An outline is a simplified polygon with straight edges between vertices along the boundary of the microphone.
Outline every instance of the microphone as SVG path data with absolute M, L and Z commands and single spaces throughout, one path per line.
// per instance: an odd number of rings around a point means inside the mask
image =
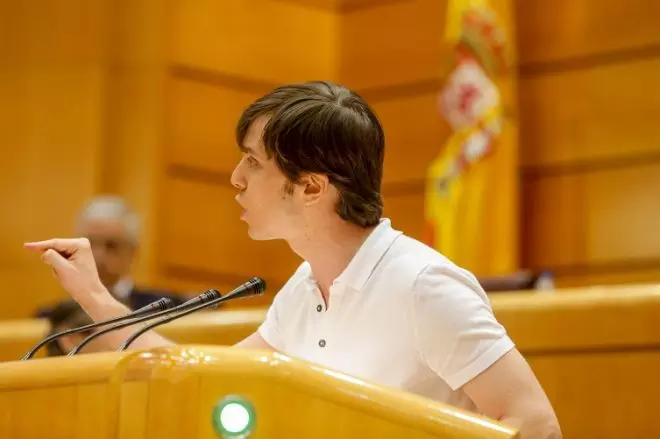
M 139 317 L 150 314 L 154 312 L 167 310 L 168 309 L 174 307 L 174 302 L 168 298 L 162 298 L 125 315 L 99 322 L 93 323 L 79 327 L 73 328 L 49 335 L 34 346 L 21 358 L 21 361 L 31 359 L 41 347 L 61 337 L 72 334 L 96 328 L 97 327 L 119 322 L 129 319 Z
M 156 327 L 195 312 L 199 310 L 225 301 L 242 298 L 262 295 L 265 291 L 267 286 L 265 281 L 258 277 L 254 277 L 227 294 L 211 301 L 185 310 L 177 314 L 171 315 L 145 326 L 134 333 L 116 350 L 121 352 L 128 348 L 137 338 L 146 332 Z M 154 315 L 149 317 L 155 318 Z
M 95 338 L 112 331 L 120 329 L 148 320 L 159 317 L 166 314 L 205 304 L 221 297 L 220 293 L 214 289 L 210 289 L 191 299 L 171 309 L 165 309 L 152 314 L 135 318 L 127 322 L 120 322 L 116 325 L 106 328 L 91 334 L 84 339 L 68 353 L 68 356 L 72 356 L 79 352 L 83 347 Z

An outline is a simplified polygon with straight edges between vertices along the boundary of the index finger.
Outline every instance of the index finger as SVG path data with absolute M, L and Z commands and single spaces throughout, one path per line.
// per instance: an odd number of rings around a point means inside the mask
M 24 243 L 24 248 L 33 251 L 45 251 L 49 249 L 52 249 L 59 252 L 70 252 L 77 249 L 81 248 L 82 244 L 82 240 L 78 239 L 55 239 L 33 242 Z

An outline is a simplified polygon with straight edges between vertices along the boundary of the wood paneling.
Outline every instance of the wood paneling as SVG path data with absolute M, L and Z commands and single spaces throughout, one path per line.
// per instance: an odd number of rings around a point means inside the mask
M 166 157 L 169 164 L 175 163 L 208 170 L 212 170 L 230 174 L 240 159 L 241 155 L 235 140 L 235 126 L 244 108 L 261 95 L 256 93 L 218 85 L 210 85 L 174 77 L 169 79 L 168 98 L 168 123 L 165 129 L 167 142 Z
M 652 91 L 660 72 L 660 57 L 626 63 L 571 71 L 550 75 L 522 77 L 520 84 L 520 98 L 523 122 L 521 128 L 522 159 L 525 166 L 542 166 L 600 160 L 618 160 L 622 158 L 652 153 L 660 154 L 660 132 L 657 128 L 657 120 L 660 113 L 660 94 Z
M 660 334 L 657 316 L 660 309 L 660 288 L 656 285 L 620 286 L 581 288 L 559 290 L 555 294 L 528 292 L 497 293 L 491 296 L 494 313 L 510 334 L 520 350 L 530 358 L 552 354 L 557 355 L 582 354 L 586 352 L 610 352 L 618 350 L 660 347 Z
M 660 213 L 657 194 L 660 189 L 660 140 L 654 115 L 660 113 L 660 101 L 653 88 L 660 71 L 660 30 L 656 18 L 660 8 L 659 3 L 649 0 L 613 1 L 516 1 L 521 71 L 520 90 L 521 141 L 524 204 L 523 209 L 525 265 L 535 268 L 554 268 L 560 285 L 653 281 L 660 281 L 660 240 L 655 232 L 654 218 Z
M 660 3 L 653 0 L 584 0 L 580 1 L 570 0 L 516 0 L 516 8 L 520 61 L 524 64 L 569 59 L 583 59 L 591 55 L 615 52 L 624 53 L 644 47 L 660 46 L 660 32 L 657 18 L 660 13 Z
M 3 127 L 0 131 L 3 158 L 0 162 L 0 201 L 3 207 L 3 214 L 0 220 L 0 290 L 4 296 L 0 318 L 29 316 L 40 305 L 65 295 L 36 255 L 27 253 L 22 246 L 23 242 L 58 236 L 69 236 L 73 231 L 74 218 L 82 203 L 93 194 L 100 177 L 99 162 L 102 147 L 105 67 L 106 5 L 104 1 L 71 1 L 64 3 L 54 0 L 39 2 L 2 2 L 0 36 L 3 51 L 0 60 L 0 118 Z
M 526 260 L 531 267 L 543 268 L 579 266 L 660 258 L 660 236 L 657 232 L 657 219 L 660 215 L 660 204 L 657 199 L 660 186 L 660 162 L 639 166 L 538 178 L 528 178 L 525 183 L 524 198 L 527 216 L 525 220 L 525 241 L 527 245 Z
M 642 266 L 638 267 L 629 265 L 615 266 L 606 266 L 599 270 L 593 270 L 587 273 L 581 272 L 563 274 L 556 280 L 556 286 L 560 288 L 576 287 L 600 285 L 643 284 L 649 284 L 660 283 L 660 261 L 650 261 L 649 266 Z
M 445 15 L 446 3 L 433 0 L 412 0 L 403 2 L 396 2 L 373 8 L 362 9 L 342 16 L 338 30 L 339 48 L 339 79 L 348 86 L 359 90 L 371 88 L 404 84 L 440 77 L 450 68 L 448 62 L 443 64 L 443 55 L 449 54 L 449 47 L 443 42 L 442 31 Z
M 522 203 L 524 207 L 522 225 L 522 241 L 524 246 L 523 257 L 526 267 L 543 268 L 559 264 L 564 265 L 578 264 L 585 259 L 581 219 L 586 206 L 583 185 L 583 181 L 577 176 L 571 175 L 549 179 L 530 179 L 524 182 L 522 194 Z
M 400 230 L 413 238 L 422 240 L 424 231 L 424 193 L 420 191 L 416 191 L 408 194 L 384 195 L 384 216 L 391 218 L 393 228 Z
M 640 351 L 627 351 L 599 354 L 599 353 L 568 356 L 556 355 L 530 358 L 529 363 L 543 387 L 554 407 L 565 438 L 618 438 L 643 439 L 660 435 L 660 424 L 650 421 L 647 409 L 655 400 L 658 390 L 654 382 L 650 384 L 648 377 L 654 375 L 660 366 L 660 352 L 656 349 L 650 352 Z
M 452 47 L 444 38 L 444 29 L 446 18 L 447 2 L 432 0 L 409 0 L 405 1 L 386 3 L 377 7 L 360 8 L 351 13 L 344 14 L 340 20 L 338 36 L 339 40 L 339 79 L 351 87 L 361 91 L 373 88 L 390 87 L 402 84 L 410 84 L 431 79 L 437 80 L 445 77 L 453 66 Z M 494 0 L 491 5 L 500 15 L 503 22 L 512 21 L 513 12 L 509 0 Z M 509 38 L 514 39 L 515 35 L 513 28 L 507 28 Z M 515 60 L 515 54 L 511 54 Z
M 658 436 L 660 428 L 648 409 L 653 406 L 658 390 L 657 381 L 648 379 L 660 365 L 660 328 L 657 317 L 660 306 L 660 296 L 656 285 L 632 287 L 590 288 L 551 294 L 531 294 L 517 293 L 492 295 L 494 314 L 507 330 L 523 355 L 527 359 L 554 406 L 565 438 L 644 438 Z
M 270 1 L 295 3 L 309 7 L 329 11 L 333 11 L 339 13 L 349 13 L 364 9 L 381 6 L 385 4 L 411 0 L 272 0 Z
M 377 101 L 372 105 L 384 128 L 386 139 L 384 181 L 386 183 L 425 179 L 428 166 L 443 148 L 443 140 L 447 138 L 449 131 L 448 126 L 440 114 L 437 106 L 438 92 L 433 92 L 392 99 Z
M 243 77 L 278 82 L 304 81 L 314 79 L 335 79 L 335 59 L 336 43 L 335 36 L 336 16 L 331 12 L 314 9 L 291 3 L 262 0 L 175 0 L 173 4 L 172 16 L 174 21 L 172 40 L 172 62 L 208 68 Z
M 240 207 L 234 200 L 235 190 L 229 186 L 213 185 L 170 178 L 165 181 L 163 191 L 168 195 L 163 201 L 163 211 L 167 213 L 161 217 L 160 244 L 161 254 L 160 267 L 162 274 L 167 274 L 168 267 L 187 267 L 189 272 L 200 271 L 217 274 L 218 278 L 235 276 L 245 281 L 255 275 L 261 276 L 274 287 L 269 289 L 271 293 L 276 291 L 275 287 L 291 276 L 301 261 L 283 241 L 254 242 L 248 237 L 246 224 L 240 221 Z
M 155 279 L 155 252 L 158 187 L 164 136 L 163 128 L 164 86 L 166 71 L 167 13 L 166 2 L 159 0 L 112 0 L 110 37 L 106 87 L 108 99 L 105 109 L 105 119 L 102 176 L 99 191 L 123 196 L 140 215 L 141 222 L 140 251 L 133 273 L 138 284 L 147 286 L 153 284 Z

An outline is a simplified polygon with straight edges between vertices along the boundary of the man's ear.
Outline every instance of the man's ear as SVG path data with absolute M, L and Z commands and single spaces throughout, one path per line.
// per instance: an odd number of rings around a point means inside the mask
M 311 205 L 319 201 L 327 192 L 330 186 L 328 177 L 326 175 L 313 173 L 314 174 L 308 174 L 303 177 L 303 194 L 305 205 Z

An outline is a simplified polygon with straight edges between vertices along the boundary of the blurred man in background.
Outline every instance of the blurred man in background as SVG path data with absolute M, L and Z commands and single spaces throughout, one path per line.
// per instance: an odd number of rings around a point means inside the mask
M 75 235 L 87 237 L 90 242 L 100 279 L 113 296 L 129 308 L 135 310 L 161 298 L 168 297 L 178 305 L 186 299 L 165 291 L 143 289 L 136 286 L 131 275 L 139 251 L 140 220 L 139 216 L 122 198 L 115 196 L 100 196 L 91 200 L 83 209 L 78 218 Z M 37 311 L 37 317 L 49 318 L 53 308 L 45 308 Z

